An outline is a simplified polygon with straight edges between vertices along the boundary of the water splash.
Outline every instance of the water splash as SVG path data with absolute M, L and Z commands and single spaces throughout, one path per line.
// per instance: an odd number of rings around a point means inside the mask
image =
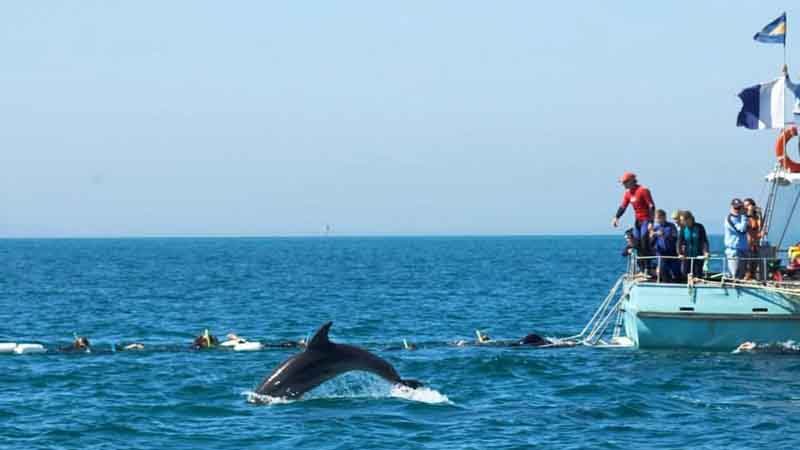
M 266 395 L 262 395 L 257 393 L 253 391 L 245 391 L 241 394 L 247 397 L 247 402 L 253 404 L 266 405 L 283 404 L 287 404 L 295 402 L 296 400 L 279 397 L 274 397 Z
M 430 404 L 453 404 L 448 397 L 433 389 L 422 387 L 415 389 L 400 385 L 392 385 L 380 378 L 371 374 L 359 372 L 350 372 L 327 382 L 303 396 L 301 400 L 334 399 L 366 399 L 398 398 L 406 400 Z M 265 395 L 261 395 L 251 391 L 247 391 L 242 394 L 246 395 L 248 403 L 270 405 L 291 403 L 299 400 L 273 397 Z
M 400 385 L 394 385 L 391 389 L 391 396 L 397 398 L 418 402 L 430 404 L 443 404 L 454 405 L 447 396 L 433 389 L 422 387 L 414 389 Z

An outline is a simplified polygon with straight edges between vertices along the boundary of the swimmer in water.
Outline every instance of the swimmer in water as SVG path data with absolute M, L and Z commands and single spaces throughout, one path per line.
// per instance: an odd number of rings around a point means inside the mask
M 401 346 L 393 346 L 385 349 L 385 351 L 397 351 L 402 350 L 409 351 L 413 351 L 418 349 L 417 345 L 413 343 L 409 343 L 404 337 L 403 341 L 403 345 Z
M 247 343 L 246 339 L 240 337 L 234 333 L 229 333 L 226 337 L 226 341 L 221 343 L 220 345 L 225 347 L 229 347 L 234 346 L 238 344 L 242 344 Z
M 481 332 L 481 331 L 476 329 L 475 331 L 476 337 L 476 344 L 480 345 L 485 344 L 491 343 L 491 339 L 489 335 Z
M 194 340 L 192 347 L 196 349 L 204 349 L 213 347 L 218 344 L 218 340 L 215 336 L 211 335 L 208 329 L 205 329 L 203 333 Z
M 542 337 L 536 334 L 528 334 L 517 342 L 514 346 L 542 346 L 553 345 L 553 342 Z
M 74 341 L 70 346 L 61 348 L 60 351 L 65 352 L 79 352 L 81 351 L 86 352 L 90 352 L 90 343 L 87 337 L 83 336 L 77 336 L 76 334 Z
M 286 341 L 278 343 L 277 345 L 273 344 L 273 346 L 276 346 L 282 348 L 305 348 L 306 346 L 306 341 L 305 339 L 301 339 L 297 341 Z
M 144 344 L 140 343 L 132 343 L 126 345 L 122 347 L 122 349 L 127 351 L 134 350 L 143 350 L 144 348 Z

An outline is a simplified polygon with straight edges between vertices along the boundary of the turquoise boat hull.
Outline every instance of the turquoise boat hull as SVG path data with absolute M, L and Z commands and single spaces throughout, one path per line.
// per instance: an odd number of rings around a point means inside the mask
M 733 350 L 746 341 L 761 343 L 785 342 L 791 340 L 800 342 L 800 298 L 754 287 L 732 286 L 699 286 L 690 287 L 684 284 L 670 284 L 632 281 L 625 284 L 630 296 L 622 302 L 625 333 L 633 342 L 636 347 L 644 349 L 669 348 L 681 348 L 711 350 Z

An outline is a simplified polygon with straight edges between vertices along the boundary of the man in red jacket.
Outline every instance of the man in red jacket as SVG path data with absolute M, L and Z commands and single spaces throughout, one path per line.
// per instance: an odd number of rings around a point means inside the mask
M 612 226 L 619 227 L 619 220 L 625 212 L 629 204 L 632 205 L 635 215 L 635 223 L 633 229 L 633 235 L 637 242 L 638 256 L 651 256 L 651 254 L 648 236 L 649 229 L 652 225 L 655 211 L 655 205 L 650 192 L 647 188 L 638 184 L 635 173 L 625 172 L 620 179 L 620 181 L 625 189 L 621 205 L 612 221 Z M 650 267 L 649 262 L 646 262 L 642 267 Z

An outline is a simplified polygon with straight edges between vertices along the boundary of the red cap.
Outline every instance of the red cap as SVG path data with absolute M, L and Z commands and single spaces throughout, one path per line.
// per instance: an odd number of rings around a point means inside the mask
M 623 183 L 636 179 L 636 175 L 634 173 L 630 172 L 625 172 L 620 178 L 620 182 Z

